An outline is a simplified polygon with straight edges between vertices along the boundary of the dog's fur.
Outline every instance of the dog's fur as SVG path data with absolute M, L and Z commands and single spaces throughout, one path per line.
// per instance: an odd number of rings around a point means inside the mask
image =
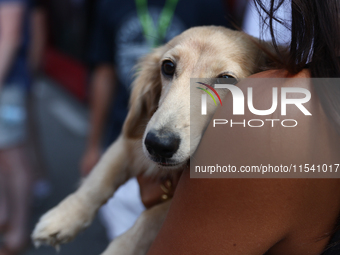
M 138 75 L 134 83 L 130 103 L 130 109 L 121 135 L 110 147 L 88 177 L 77 191 L 65 199 L 57 206 L 42 216 L 32 235 L 34 242 L 38 245 L 42 243 L 56 246 L 69 241 L 75 237 L 78 232 L 89 225 L 100 206 L 106 202 L 120 185 L 130 178 L 143 172 L 150 173 L 161 173 L 165 170 L 179 170 L 186 166 L 190 156 L 196 149 L 206 126 L 217 107 L 209 105 L 209 110 L 204 120 L 197 123 L 190 123 L 190 102 L 189 98 L 190 86 L 190 78 L 214 78 L 226 73 L 239 80 L 257 72 L 264 61 L 263 55 L 255 43 L 244 33 L 230 30 L 222 27 L 195 27 L 186 31 L 172 40 L 164 46 L 158 48 L 144 58 L 138 66 Z M 154 207 L 144 212 L 132 229 L 115 240 L 104 253 L 105 255 L 114 254 L 145 254 L 156 235 L 165 217 L 170 201 Z M 145 145 L 145 137 L 150 132 L 155 132 L 158 136 L 161 129 L 174 135 L 180 140 L 179 146 L 175 153 L 165 163 L 151 155 Z M 161 71 L 162 61 L 169 59 L 176 63 L 176 71 L 172 78 L 165 77 Z M 197 96 L 191 96 L 191 100 L 200 100 L 202 91 L 196 90 Z M 227 91 L 219 93 L 223 99 Z

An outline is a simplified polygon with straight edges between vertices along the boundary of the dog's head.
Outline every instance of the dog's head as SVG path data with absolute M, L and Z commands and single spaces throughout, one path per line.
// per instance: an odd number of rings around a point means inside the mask
M 138 72 L 130 100 L 130 110 L 124 125 L 123 131 L 128 138 L 142 138 L 144 153 L 153 161 L 164 167 L 177 168 L 185 164 L 196 149 L 206 126 L 215 110 L 215 106 L 209 106 L 209 110 L 204 121 L 199 123 L 190 123 L 190 100 L 188 100 L 190 92 L 190 78 L 233 78 L 237 80 L 244 78 L 257 71 L 264 61 L 263 55 L 257 46 L 250 37 L 241 32 L 231 30 L 221 27 L 198 27 L 189 29 L 173 39 L 166 45 L 156 49 L 142 60 L 137 67 Z M 224 97 L 227 92 L 222 92 L 219 96 Z M 190 132 L 190 124 L 195 126 Z M 196 93 L 201 93 L 198 89 Z M 196 98 L 200 99 L 199 94 Z

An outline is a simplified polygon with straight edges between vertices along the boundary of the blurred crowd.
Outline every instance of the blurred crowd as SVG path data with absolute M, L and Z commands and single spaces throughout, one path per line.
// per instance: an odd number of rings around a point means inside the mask
M 79 163 L 79 177 L 85 177 L 98 161 L 105 150 L 118 136 L 127 112 L 129 95 L 134 73 L 134 67 L 140 57 L 150 52 L 153 48 L 165 43 L 188 28 L 195 26 L 210 25 L 224 26 L 238 29 L 242 28 L 253 36 L 260 36 L 259 19 L 255 6 L 245 0 L 128 0 L 0 0 L 0 255 L 21 254 L 30 244 L 30 230 L 28 225 L 32 201 L 42 197 L 47 199 L 51 191 L 49 179 L 49 170 L 46 166 L 37 123 L 34 116 L 35 100 L 32 91 L 37 79 L 44 77 L 54 80 L 89 110 L 89 129 L 82 157 Z M 102 222 L 106 226 L 108 239 L 112 240 L 132 226 L 139 214 L 149 205 L 147 201 L 141 201 L 137 179 L 132 179 L 119 189 L 114 196 L 100 211 Z M 284 26 L 278 29 L 282 35 L 283 43 L 287 40 L 286 32 Z

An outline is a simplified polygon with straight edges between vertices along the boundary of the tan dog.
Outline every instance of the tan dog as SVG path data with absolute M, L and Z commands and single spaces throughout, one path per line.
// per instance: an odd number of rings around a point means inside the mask
M 97 211 L 113 194 L 118 187 L 130 178 L 143 172 L 150 173 L 162 173 L 162 170 L 180 170 L 187 165 L 189 158 L 197 148 L 204 130 L 217 107 L 209 105 L 207 115 L 198 123 L 190 123 L 190 78 L 213 78 L 220 77 L 242 79 L 257 71 L 259 66 L 263 65 L 263 55 L 256 45 L 248 36 L 241 32 L 234 31 L 221 27 L 194 27 L 186 31 L 172 40 L 166 45 L 156 49 L 142 60 L 138 66 L 139 72 L 134 84 L 130 102 L 130 110 L 124 125 L 122 134 L 110 147 L 88 177 L 77 191 L 65 199 L 57 206 L 42 216 L 33 233 L 32 237 L 36 245 L 47 244 L 55 246 L 69 241 L 75 237 L 77 233 L 88 226 L 91 222 Z M 121 255 L 126 254 L 132 255 L 145 254 L 158 232 L 166 215 L 170 202 L 168 201 L 144 212 L 133 227 L 126 233 L 114 240 L 103 254 L 108 255 L 117 254 Z M 200 100 L 202 91 L 197 90 L 197 97 L 192 97 L 191 100 Z M 220 93 L 221 98 L 225 97 L 226 91 Z M 192 128 L 190 133 L 190 124 Z

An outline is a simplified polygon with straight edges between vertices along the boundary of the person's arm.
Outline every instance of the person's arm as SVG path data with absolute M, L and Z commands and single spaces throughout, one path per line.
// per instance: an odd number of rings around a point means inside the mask
M 101 155 L 101 141 L 109 109 L 113 95 L 116 81 L 114 69 L 111 65 L 105 64 L 97 67 L 94 72 L 91 83 L 91 98 L 90 121 L 90 131 L 87 144 L 87 147 L 82 160 L 81 165 L 81 172 L 83 176 L 87 175 L 98 161 Z
M 113 36 L 114 27 L 108 18 L 110 14 L 108 6 L 108 1 L 98 1 L 96 5 L 96 12 L 93 30 L 91 33 L 91 41 L 89 49 L 89 65 L 95 68 L 90 82 L 90 99 L 91 103 L 90 114 L 90 131 L 85 152 L 81 161 L 81 172 L 83 176 L 86 176 L 92 169 L 98 161 L 102 153 L 102 149 L 101 142 L 110 106 L 114 97 L 114 93 L 116 86 L 118 86 L 115 72 L 114 63 L 115 58 L 114 53 L 115 42 Z
M 24 4 L 18 2 L 8 3 L 10 2 L 0 3 L 0 29 L 1 33 L 0 38 L 0 85 L 1 87 L 14 59 L 18 49 L 19 49 L 22 36 L 22 24 L 24 13 L 25 8 Z
M 167 218 L 148 255 L 161 254 L 226 254 L 241 255 L 286 254 L 320 254 L 330 238 L 340 212 L 340 179 L 191 179 L 189 169 L 185 170 L 179 183 Z M 191 162 L 197 166 L 216 165 L 235 165 L 237 170 L 242 166 L 266 164 L 277 165 L 302 165 L 315 162 L 336 163 L 340 150 L 340 138 L 325 116 L 315 93 L 312 92 L 312 100 L 304 105 L 312 112 L 313 116 L 304 116 L 299 109 L 293 107 L 289 108 L 289 114 L 283 118 L 298 119 L 299 125 L 294 128 L 271 128 L 268 124 L 262 128 L 251 128 L 238 125 L 232 127 L 225 125 L 214 128 L 210 123 Z M 254 96 L 254 106 L 258 109 L 269 109 L 271 105 L 271 89 L 259 84 L 249 84 L 241 82 L 239 86 L 246 96 L 247 86 L 252 85 Z M 242 116 L 232 116 L 232 100 L 230 92 L 223 101 L 223 106 L 215 114 L 213 118 L 235 120 L 280 118 L 280 112 L 271 116 L 255 116 L 247 112 Z M 300 84 L 312 91 L 312 86 L 308 82 Z M 262 77 L 281 77 L 274 75 L 264 73 Z M 273 88 L 288 85 L 274 84 Z
M 30 17 L 31 21 L 30 32 L 31 30 L 31 38 L 29 48 L 29 66 L 32 73 L 35 74 L 40 71 L 41 66 L 43 57 L 43 54 L 45 49 L 47 36 L 46 32 L 46 14 L 44 9 L 40 7 L 33 9 Z

